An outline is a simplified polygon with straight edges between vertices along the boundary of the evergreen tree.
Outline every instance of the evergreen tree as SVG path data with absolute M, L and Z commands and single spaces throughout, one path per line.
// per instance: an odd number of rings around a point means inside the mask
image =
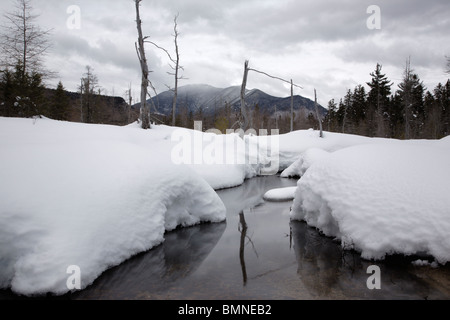
M 328 104 L 328 111 L 325 117 L 324 122 L 327 126 L 327 130 L 331 132 L 337 130 L 338 123 L 337 118 L 337 106 L 334 100 L 335 99 L 331 99 Z
M 22 64 L 19 62 L 16 66 L 14 72 L 12 72 L 8 69 L 3 72 L 2 82 L 0 86 L 0 90 L 2 91 L 1 111 L 2 115 L 12 117 L 30 117 L 45 114 L 44 105 L 44 95 L 45 89 L 42 83 L 42 76 L 38 73 L 33 71 L 30 73 L 24 72 Z
M 352 121 L 354 124 L 354 128 L 353 133 L 357 134 L 361 134 L 365 131 L 360 127 L 362 127 L 366 117 L 367 108 L 366 93 L 364 86 L 360 85 L 355 87 L 353 94 L 352 115 Z
M 389 98 L 391 94 L 391 89 L 392 83 L 387 79 L 386 75 L 381 73 L 382 66 L 378 63 L 375 71 L 370 74 L 372 78 L 371 82 L 366 83 L 370 88 L 367 99 L 368 105 L 369 134 L 371 136 L 385 136 L 385 116 L 388 114 L 387 111 L 389 107 Z
M 434 97 L 440 111 L 440 116 L 441 120 L 440 125 L 440 137 L 444 137 L 450 134 L 450 81 L 449 79 L 445 85 L 442 85 L 440 82 L 437 86 L 434 91 Z
M 417 74 L 414 74 L 410 66 L 410 61 L 408 60 L 405 68 L 402 82 L 398 85 L 399 89 L 399 94 L 402 100 L 405 127 L 404 138 L 407 139 L 413 138 L 420 134 L 421 122 L 422 124 L 424 116 L 423 113 L 423 99 L 424 87 Z
M 7 69 L 3 71 L 1 80 L 0 85 L 0 116 L 9 117 L 17 116 L 16 115 L 14 108 L 16 85 L 15 87 L 14 77 L 13 73 Z
M 343 109 L 342 124 L 342 133 L 346 133 L 346 127 L 351 126 L 351 121 L 353 117 L 353 107 L 352 109 L 353 101 L 353 97 L 350 88 L 344 98 L 344 100 L 342 104 Z M 350 121 L 350 126 L 349 124 Z
M 336 131 L 337 132 L 342 132 L 342 128 L 344 123 L 345 113 L 346 112 L 342 97 L 339 102 L 338 107 L 336 114 L 336 118 L 338 127 Z
M 54 94 L 50 102 L 49 113 L 50 118 L 57 120 L 68 120 L 69 114 L 68 116 L 69 104 L 69 99 L 63 85 L 61 81 L 60 81 Z
M 439 103 L 436 100 L 431 92 L 427 91 L 424 98 L 424 108 L 426 117 L 425 121 L 424 132 L 424 137 L 429 138 L 436 139 L 440 137 L 441 127 L 441 111 L 439 107 Z
M 392 96 L 390 100 L 389 119 L 389 123 L 390 137 L 398 139 L 404 137 L 404 118 L 402 102 L 401 96 L 397 93 Z

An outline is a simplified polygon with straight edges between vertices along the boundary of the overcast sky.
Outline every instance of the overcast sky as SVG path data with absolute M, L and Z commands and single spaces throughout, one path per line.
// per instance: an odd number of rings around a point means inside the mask
M 241 84 L 244 62 L 248 58 L 251 67 L 285 79 L 291 79 L 304 89 L 295 89 L 295 93 L 312 99 L 317 88 L 319 103 L 325 106 L 332 97 L 337 100 L 345 95 L 346 91 L 369 81 L 377 63 L 383 65 L 383 71 L 394 84 L 396 91 L 407 58 L 411 56 L 411 66 L 430 91 L 440 82 L 444 84 L 449 76 L 445 73 L 446 55 L 450 57 L 450 0 L 444 0 L 366 0 L 347 0 L 333 1 L 311 0 L 143 0 L 140 8 L 144 34 L 161 46 L 173 52 L 173 17 L 178 13 L 179 46 L 185 79 L 179 85 L 204 83 L 221 88 Z M 134 0 L 32 0 L 34 12 L 40 15 L 38 23 L 42 29 L 53 29 L 51 38 L 53 45 L 47 56 L 45 67 L 58 72 L 58 76 L 47 83 L 54 88 L 60 79 L 68 90 L 76 91 L 86 65 L 90 65 L 98 77 L 100 85 L 107 94 L 123 95 L 131 82 L 135 98 L 139 99 L 140 69 L 134 46 L 137 38 Z M 150 45 L 146 49 L 150 69 L 154 72 L 149 76 L 159 92 L 166 90 L 166 85 L 173 85 L 173 78 L 165 73 L 171 71 L 166 54 Z M 272 95 L 285 97 L 290 95 L 290 87 L 280 82 L 255 73 L 249 73 L 247 89 L 258 88 Z M 367 22 L 378 22 L 376 13 L 366 11 L 371 4 L 380 8 L 380 29 L 370 29 Z M 0 8 L 3 13 L 11 11 L 14 0 L 1 0 Z M 70 5 L 80 8 L 80 26 L 74 25 L 74 11 L 68 12 Z

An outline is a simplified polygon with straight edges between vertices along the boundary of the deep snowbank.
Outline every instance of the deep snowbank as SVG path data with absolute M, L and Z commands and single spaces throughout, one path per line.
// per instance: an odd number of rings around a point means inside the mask
M 90 284 L 106 269 L 120 263 L 134 254 L 150 249 L 164 241 L 164 232 L 180 226 L 189 226 L 202 222 L 219 222 L 224 220 L 226 212 L 224 205 L 211 186 L 193 170 L 184 165 L 175 165 L 171 160 L 171 130 L 164 127 L 146 131 L 129 126 L 124 128 L 111 126 L 89 125 L 61 122 L 45 119 L 10 119 L 0 118 L 0 147 L 2 158 L 0 164 L 0 288 L 11 287 L 15 292 L 28 295 L 50 292 L 60 294 L 67 292 L 68 266 L 75 265 L 80 268 L 82 289 Z
M 236 133 L 224 135 L 218 135 L 214 133 L 206 133 L 190 129 L 163 127 L 167 130 L 171 132 L 171 140 L 173 144 L 171 155 L 172 160 L 177 164 L 187 165 L 210 184 L 215 190 L 234 187 L 241 185 L 246 179 L 254 177 L 258 174 L 259 166 L 259 154 L 260 150 L 256 149 L 252 152 L 249 151 L 250 146 Z
M 432 255 L 440 264 L 450 260 L 450 146 L 447 138 L 440 141 L 409 141 L 405 142 L 386 140 L 376 144 L 354 146 L 334 152 L 315 161 L 299 181 L 291 214 L 292 219 L 303 220 L 309 224 L 318 228 L 325 234 L 340 239 L 344 247 L 358 249 L 365 259 L 383 259 L 386 254 L 398 253 L 407 255 L 416 254 Z

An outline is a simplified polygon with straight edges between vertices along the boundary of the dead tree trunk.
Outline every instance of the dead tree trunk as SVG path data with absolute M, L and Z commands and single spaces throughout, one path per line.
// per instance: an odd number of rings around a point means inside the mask
M 241 107 L 241 112 L 243 119 L 243 123 L 241 122 L 240 126 L 244 131 L 247 130 L 249 124 L 247 110 L 245 101 L 246 87 L 248 75 L 249 68 L 248 67 L 249 62 L 247 59 L 245 62 L 244 75 L 242 84 L 241 89 L 240 97 Z
M 138 32 L 138 42 L 136 45 L 136 49 L 138 56 L 141 68 L 142 77 L 141 88 L 141 107 L 140 111 L 141 127 L 144 129 L 151 129 L 150 114 L 150 110 L 149 106 L 146 101 L 148 92 L 148 88 L 149 80 L 148 81 L 149 70 L 145 53 L 144 43 L 144 39 L 141 25 L 142 23 L 140 17 L 139 8 L 141 0 L 135 0 L 136 10 L 136 20 Z
M 177 20 L 178 14 L 174 19 L 174 37 L 175 49 L 176 59 L 174 71 L 175 71 L 174 75 L 175 79 L 175 84 L 173 101 L 172 110 L 172 126 L 176 126 L 176 111 L 177 101 L 178 89 L 179 71 L 180 67 L 179 63 L 180 59 L 178 44 L 178 36 L 179 34 L 177 28 Z
M 293 126 L 294 120 L 294 111 L 293 113 L 294 108 L 294 104 L 293 87 L 293 82 L 292 78 L 290 82 L 291 84 L 291 109 L 290 126 L 290 131 L 292 132 L 294 128 Z
M 317 119 L 319 123 L 320 133 L 320 137 L 323 138 L 323 132 L 322 123 L 319 112 L 318 107 L 317 100 L 317 96 L 316 89 L 314 89 L 315 101 L 315 108 Z

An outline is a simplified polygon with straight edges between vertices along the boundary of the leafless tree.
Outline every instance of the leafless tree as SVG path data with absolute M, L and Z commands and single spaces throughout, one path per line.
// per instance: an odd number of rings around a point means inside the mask
M 81 106 L 81 122 L 92 123 L 94 122 L 95 101 L 94 97 L 96 96 L 97 92 L 100 93 L 100 88 L 98 84 L 98 78 L 93 72 L 92 66 L 86 66 L 86 71 L 81 79 L 81 83 L 79 88 L 80 92 Z
M 180 55 L 178 43 L 178 37 L 180 34 L 178 31 L 178 21 L 179 13 L 174 18 L 174 31 L 173 38 L 174 36 L 175 53 L 175 57 L 172 56 L 167 49 L 163 48 L 152 41 L 144 41 L 153 45 L 166 53 L 168 57 L 172 64 L 170 66 L 173 72 L 168 72 L 168 74 L 174 76 L 174 87 L 173 89 L 168 86 L 169 90 L 170 90 L 174 93 L 172 105 L 172 126 L 175 126 L 176 114 L 177 101 L 178 93 L 178 84 L 179 80 L 187 79 L 180 75 L 180 70 L 184 71 L 184 67 L 180 65 Z
M 132 87 L 130 82 L 129 87 L 125 92 L 125 95 L 128 100 L 127 111 L 127 123 L 129 124 L 131 121 L 131 110 L 133 97 L 132 96 Z
M 319 123 L 320 133 L 320 137 L 323 138 L 323 134 L 322 121 L 319 112 L 317 101 L 317 94 L 316 89 L 314 89 L 315 101 L 315 110 L 317 119 Z
M 145 51 L 144 42 L 145 39 L 143 35 L 142 28 L 142 22 L 140 16 L 140 11 L 139 11 L 141 0 L 135 0 L 136 14 L 136 21 L 138 33 L 138 42 L 135 44 L 138 57 L 140 64 L 142 77 L 141 84 L 141 104 L 140 113 L 141 127 L 144 129 L 151 129 L 150 112 L 150 108 L 146 101 L 148 93 L 149 79 L 149 68 L 147 62 Z
M 450 56 L 446 56 L 447 61 L 446 68 L 446 73 L 449 74 L 450 74 Z
M 2 68 L 14 67 L 20 64 L 22 68 L 23 75 L 33 72 L 37 73 L 44 77 L 49 77 L 55 74 L 47 70 L 43 66 L 43 59 L 51 44 L 49 37 L 51 30 L 42 30 L 35 22 L 39 15 L 33 14 L 32 11 L 31 0 L 15 0 L 14 11 L 5 14 L 4 16 L 8 24 L 3 27 L 0 44 L 1 44 Z

